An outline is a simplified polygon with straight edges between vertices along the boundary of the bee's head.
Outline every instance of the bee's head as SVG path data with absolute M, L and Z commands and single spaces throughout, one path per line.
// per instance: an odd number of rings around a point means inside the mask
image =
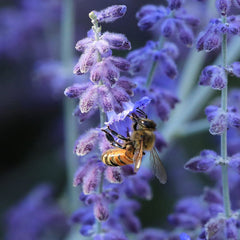
M 156 123 L 153 121 L 147 118 L 146 119 L 144 118 L 139 118 L 138 121 L 139 128 L 153 130 L 153 132 L 156 128 Z

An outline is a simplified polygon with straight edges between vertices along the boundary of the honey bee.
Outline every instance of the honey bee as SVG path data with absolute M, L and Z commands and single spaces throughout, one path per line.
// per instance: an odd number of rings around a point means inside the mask
M 116 148 L 110 149 L 103 153 L 102 158 L 103 163 L 110 166 L 121 166 L 130 164 L 134 164 L 134 172 L 138 171 L 141 165 L 142 159 L 145 151 L 150 151 L 150 160 L 152 164 L 153 170 L 155 175 L 162 184 L 165 184 L 167 180 L 167 175 L 164 167 L 160 159 L 159 154 L 155 146 L 155 136 L 154 132 L 156 129 L 156 125 L 154 121 L 150 119 L 148 119 L 146 114 L 141 110 L 137 108 L 137 114 L 133 113 L 129 116 L 133 122 L 131 135 L 127 137 L 122 136 L 108 126 L 107 125 L 107 129 L 101 129 L 105 132 L 107 140 Z M 118 143 L 113 136 L 117 137 L 119 139 L 123 140 L 123 144 Z

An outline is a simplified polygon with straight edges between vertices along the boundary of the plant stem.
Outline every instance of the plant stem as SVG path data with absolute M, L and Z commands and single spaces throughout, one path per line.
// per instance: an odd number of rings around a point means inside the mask
M 77 189 L 73 188 L 72 183 L 74 174 L 76 170 L 77 161 L 72 151 L 75 141 L 77 137 L 77 125 L 75 120 L 72 115 L 75 103 L 68 99 L 64 97 L 63 103 L 64 125 L 64 137 L 65 141 L 64 144 L 65 156 L 67 172 L 67 193 L 69 212 L 73 212 L 78 206 L 78 196 Z M 61 27 L 61 60 L 67 74 L 67 76 L 71 76 L 72 72 L 72 65 L 74 56 L 73 52 L 74 46 L 73 47 L 74 29 L 74 11 L 73 0 L 64 0 L 62 8 L 63 11 Z
M 230 201 L 229 193 L 228 174 L 228 166 L 229 165 L 225 164 L 221 166 L 222 170 L 222 180 L 223 196 L 225 213 L 226 217 L 230 217 L 231 212 Z M 222 67 L 225 68 L 227 67 L 227 35 L 223 33 L 222 42 Z M 224 161 L 227 161 L 227 129 L 221 136 L 221 156 Z M 223 111 L 227 112 L 227 106 L 228 88 L 226 83 L 226 88 L 222 89 L 221 96 L 221 107 Z M 225 15 L 222 19 L 224 24 L 226 23 L 226 18 Z M 225 74 L 227 75 L 226 71 Z
M 153 60 L 150 70 L 148 74 L 146 85 L 147 88 L 149 89 L 152 83 L 154 75 L 157 65 L 157 61 L 155 60 Z M 164 42 L 164 38 L 163 35 L 161 35 L 158 42 L 157 50 L 160 50 L 162 47 Z

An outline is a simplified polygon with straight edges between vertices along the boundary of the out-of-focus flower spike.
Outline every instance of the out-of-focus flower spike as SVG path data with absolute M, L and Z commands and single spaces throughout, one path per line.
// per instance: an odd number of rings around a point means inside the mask
M 161 26 L 161 31 L 162 35 L 166 37 L 166 38 L 170 38 L 175 32 L 175 23 L 173 19 L 169 18 L 165 19 L 167 20 L 164 20 Z
M 204 190 L 204 194 L 203 198 L 205 202 L 206 201 L 208 203 L 224 204 L 223 203 L 222 196 L 217 190 L 208 188 L 205 188 Z
M 97 106 L 98 100 L 98 87 L 97 85 L 93 85 L 87 89 L 86 90 L 81 96 L 81 98 L 79 102 L 79 107 L 82 113 L 86 113 L 88 112 L 93 108 Z
M 183 0 L 168 0 L 168 5 L 171 10 L 175 10 L 180 8 L 182 6 Z
M 86 38 L 85 38 L 81 40 L 80 40 L 77 42 L 75 47 L 76 49 L 77 50 L 81 52 L 85 51 L 86 48 L 89 47 L 89 44 L 93 43 L 93 39 L 88 37 Z
M 155 5 L 147 4 L 149 5 L 144 5 L 136 14 L 136 18 L 138 19 L 142 18 L 147 15 L 157 12 L 157 6 Z
M 84 91 L 90 86 L 89 83 L 83 84 L 76 84 L 78 83 L 75 84 L 71 86 L 66 88 L 64 92 L 65 96 L 69 97 L 70 98 L 79 98 Z
M 94 232 L 94 230 L 92 225 L 83 225 L 80 230 L 80 232 L 82 235 L 88 237 L 86 236 L 91 236 Z
M 214 167 L 215 163 L 215 162 L 218 158 L 218 155 L 213 151 L 209 150 L 205 150 L 200 153 L 200 156 L 197 156 L 192 158 L 185 164 L 184 168 L 191 171 L 196 172 L 205 172 L 209 170 Z
M 224 16 L 227 15 L 228 11 L 229 12 L 231 5 L 231 1 L 229 0 L 216 0 L 216 7 L 219 13 Z
M 158 150 L 158 151 L 162 151 L 163 148 L 167 147 L 167 143 L 163 137 L 159 132 L 157 132 L 155 133 L 156 137 L 155 145 Z
M 123 180 L 122 175 L 121 168 L 117 167 L 107 167 L 105 171 L 105 178 L 111 183 L 122 183 Z
M 158 12 L 154 12 L 150 14 L 148 14 L 146 15 L 139 20 L 138 24 L 137 24 L 140 29 L 140 30 L 145 31 L 145 30 L 149 30 L 155 26 L 162 17 Z
M 74 152 L 75 152 L 77 156 L 83 156 L 87 154 L 94 149 L 95 146 L 97 141 L 98 141 L 99 134 L 99 130 L 94 129 L 90 129 L 90 130 L 80 137 L 76 142 Z
M 110 47 L 110 48 L 114 49 L 123 50 L 130 50 L 131 48 L 131 44 L 128 40 L 125 35 L 118 33 L 114 33 L 106 32 L 102 34 L 102 39 L 108 42 Z
M 195 228 L 199 223 L 199 220 L 194 216 L 189 215 L 184 213 L 178 213 L 174 214 L 170 214 L 168 217 L 168 219 L 169 223 L 175 226 L 179 226 L 179 225 L 184 228 L 189 229 Z
M 191 29 L 181 22 L 177 22 L 179 23 L 176 25 L 178 28 L 179 34 L 179 38 L 182 43 L 188 47 L 191 47 L 193 43 L 194 37 L 193 33 Z
M 106 202 L 103 198 L 102 196 L 99 196 L 96 201 L 94 205 L 94 214 L 97 220 L 101 222 L 104 221 L 106 221 L 109 217 L 109 210 Z
M 113 22 L 118 19 L 124 16 L 127 10 L 127 7 L 124 5 L 115 5 L 111 6 L 98 12 L 99 11 L 93 11 L 96 17 L 97 17 L 97 21 L 100 23 L 103 22 L 107 23 L 109 22 Z
M 98 53 L 95 47 L 88 47 L 81 56 L 78 63 L 79 64 L 79 68 L 81 73 L 87 73 L 92 66 L 96 63 L 97 63 L 98 59 Z
M 164 52 L 168 55 L 172 57 L 174 59 L 178 57 L 179 55 L 179 50 L 177 46 L 173 43 L 169 42 L 165 42 L 164 46 L 162 50 Z

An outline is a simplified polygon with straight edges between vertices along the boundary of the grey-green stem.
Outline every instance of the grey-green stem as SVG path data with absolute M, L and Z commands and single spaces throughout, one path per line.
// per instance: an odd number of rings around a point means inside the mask
M 64 98 L 63 103 L 64 125 L 64 144 L 65 156 L 67 172 L 67 195 L 68 202 L 67 206 L 70 213 L 77 209 L 78 205 L 78 193 L 76 188 L 73 188 L 72 181 L 73 183 L 73 177 L 77 167 L 77 160 L 75 156 L 72 151 L 75 141 L 77 137 L 77 124 L 75 119 L 73 118 L 72 113 L 75 106 L 75 103 L 69 99 Z M 71 79 L 72 71 L 72 66 L 74 55 L 73 51 L 74 49 L 73 43 L 74 41 L 74 5 L 73 0 L 63 0 L 63 11 L 61 29 L 61 57 L 62 63 L 66 72 L 68 79 Z
M 231 213 L 230 199 L 229 194 L 228 171 L 228 165 L 226 164 L 221 165 L 222 171 L 222 185 L 223 197 L 225 213 L 226 217 L 230 217 Z M 223 161 L 227 161 L 227 130 L 225 130 L 225 131 L 221 136 L 221 156 L 223 160 Z M 222 67 L 225 69 L 227 66 L 227 35 L 223 33 L 222 42 Z M 222 89 L 221 96 L 221 107 L 223 111 L 227 112 L 227 107 L 228 101 L 227 103 L 228 93 L 228 84 L 226 84 L 226 88 Z M 224 16 L 223 15 L 222 20 L 225 25 L 226 22 L 226 17 Z M 227 79 L 227 74 L 225 71 L 226 77 Z

